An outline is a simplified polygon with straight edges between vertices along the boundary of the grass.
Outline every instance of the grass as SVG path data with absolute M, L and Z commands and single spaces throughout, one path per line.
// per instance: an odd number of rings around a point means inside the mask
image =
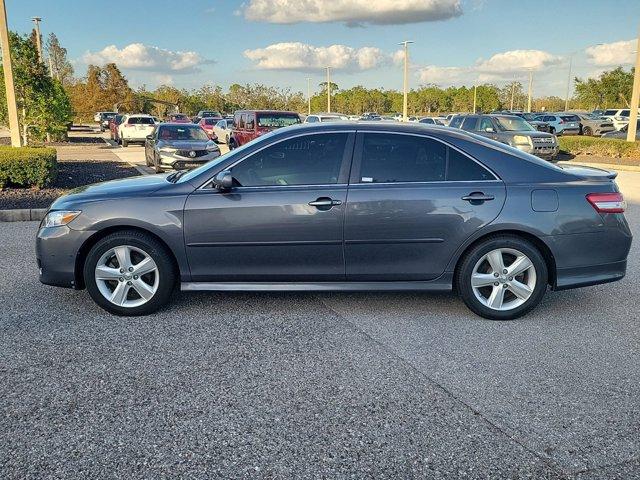
M 622 139 L 615 139 L 580 136 L 566 136 L 568 137 L 558 136 L 560 150 L 565 153 L 576 156 L 583 156 L 588 155 L 593 156 L 619 158 L 631 158 L 640 159 L 640 142 L 627 142 Z

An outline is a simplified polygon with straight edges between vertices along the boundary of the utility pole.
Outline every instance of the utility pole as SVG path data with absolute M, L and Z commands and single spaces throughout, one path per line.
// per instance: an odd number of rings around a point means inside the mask
M 569 99 L 570 91 L 571 79 L 572 69 L 572 65 L 573 53 L 572 53 L 569 58 L 569 66 L 568 71 L 567 86 L 566 90 L 565 107 L 564 111 L 568 111 Z
M 32 17 L 32 21 L 33 21 L 35 25 L 36 35 L 36 42 L 39 62 L 42 63 L 43 61 L 43 57 L 41 37 L 40 28 L 40 21 L 43 19 L 40 17 Z
M 529 78 L 528 91 L 528 95 L 527 112 L 531 114 L 532 104 L 532 90 L 533 74 L 533 70 L 529 70 Z
M 476 113 L 477 95 L 477 87 L 478 86 L 474 85 L 474 89 L 473 104 L 473 111 L 474 115 Z
M 331 113 L 331 89 L 330 70 L 331 66 L 327 66 L 326 68 L 327 78 L 327 113 Z
M 512 111 L 513 113 L 514 108 L 514 104 L 515 86 L 516 85 L 515 78 L 514 81 L 512 83 L 511 94 L 510 111 Z
M 409 62 L 408 45 L 414 42 L 412 41 L 404 41 L 399 44 L 403 46 L 404 54 L 403 84 L 403 121 L 406 122 L 408 121 L 408 74 Z
M 308 109 L 308 115 L 312 114 L 311 113 L 311 101 L 310 84 L 311 78 L 308 77 L 307 80 L 307 91 Z
M 2 51 L 2 59 L 6 92 L 9 124 L 11 135 L 11 145 L 14 147 L 21 147 L 21 142 L 19 128 L 17 108 L 15 95 L 14 80 L 12 66 L 12 61 L 10 51 L 10 44 L 8 32 L 7 17 L 6 13 L 5 0 L 0 0 L 0 44 Z
M 638 114 L 638 106 L 640 98 L 640 33 L 639 33 L 636 51 L 636 60 L 634 78 L 629 122 L 627 132 L 627 142 L 635 142 L 636 138 Z

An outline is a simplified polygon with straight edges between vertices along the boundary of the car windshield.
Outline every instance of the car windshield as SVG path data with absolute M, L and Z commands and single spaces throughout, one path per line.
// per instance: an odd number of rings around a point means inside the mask
M 300 119 L 298 115 L 292 114 L 258 114 L 258 127 L 277 128 L 284 127 L 300 123 Z
M 215 111 L 206 111 L 202 113 L 202 117 L 219 117 L 221 116 L 219 112 Z
M 189 140 L 208 141 L 208 136 L 199 126 L 186 126 L 168 125 L 166 126 L 161 126 L 158 133 L 159 140 L 167 141 L 184 140 Z
M 173 119 L 176 120 L 185 120 L 189 118 L 185 115 L 173 115 Z
M 149 125 L 153 125 L 155 123 L 153 118 L 151 117 L 131 117 L 127 120 L 127 124 Z
M 502 131 L 535 131 L 536 129 L 532 126 L 525 120 L 519 117 L 513 116 L 514 117 L 508 116 L 510 117 L 495 117 L 498 124 Z

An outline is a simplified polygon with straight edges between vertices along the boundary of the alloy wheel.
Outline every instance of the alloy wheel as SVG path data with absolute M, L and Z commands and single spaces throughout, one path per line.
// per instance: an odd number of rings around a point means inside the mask
M 482 304 L 491 309 L 501 311 L 506 311 L 514 309 L 524 304 L 531 296 L 536 286 L 537 276 L 533 262 L 523 252 L 510 248 L 500 248 L 491 251 L 482 256 L 474 266 L 470 281 L 474 295 Z

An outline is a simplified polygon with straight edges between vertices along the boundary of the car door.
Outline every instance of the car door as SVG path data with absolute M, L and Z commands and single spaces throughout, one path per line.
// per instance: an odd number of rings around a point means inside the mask
M 503 182 L 481 164 L 457 149 L 433 137 L 424 135 L 383 132 L 359 132 L 357 136 L 345 215 L 345 256 L 347 281 L 371 281 L 430 280 L 441 276 L 457 248 L 475 232 L 496 218 L 505 200 L 505 188 Z
M 343 281 L 345 276 L 343 246 L 344 211 L 346 200 L 348 175 L 355 133 L 343 132 L 308 133 L 277 141 L 243 158 L 229 169 L 234 179 L 234 187 L 227 191 L 220 191 L 208 184 L 188 196 L 184 213 L 185 242 L 193 281 L 233 281 L 238 282 L 273 281 Z

